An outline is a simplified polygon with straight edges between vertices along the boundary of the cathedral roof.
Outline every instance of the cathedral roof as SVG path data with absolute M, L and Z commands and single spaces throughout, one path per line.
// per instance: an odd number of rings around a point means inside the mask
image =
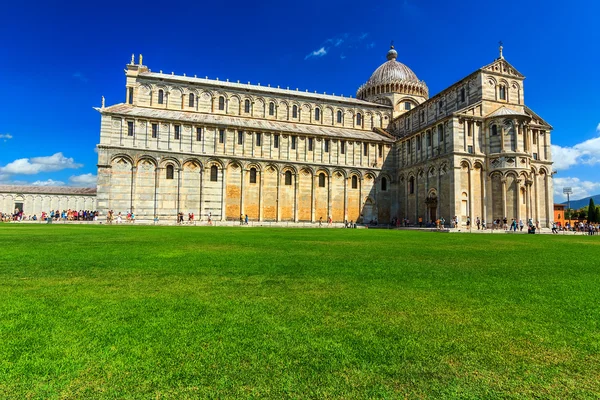
M 394 142 L 393 138 L 374 131 L 363 130 L 323 125 L 316 125 L 274 120 L 239 117 L 235 116 L 160 109 L 133 106 L 126 104 L 118 104 L 104 108 L 96 108 L 102 113 L 124 115 L 147 119 L 163 119 L 183 123 L 225 126 L 254 131 L 270 131 L 283 133 L 333 138 L 332 137 L 349 140 L 365 140 Z
M 415 73 L 407 66 L 397 61 L 397 52 L 392 45 L 386 56 L 387 61 L 378 67 L 373 73 L 367 82 L 360 87 L 357 92 L 357 98 L 362 99 L 372 98 L 373 95 L 388 93 L 395 93 L 420 96 L 428 98 L 428 89 L 425 83 L 419 80 Z
M 419 81 L 415 73 L 407 66 L 397 61 L 397 52 L 392 45 L 386 56 L 388 60 L 376 69 L 367 82 L 367 84 L 376 85 L 390 83 L 403 80 L 406 81 L 419 82 Z
M 0 193 L 34 194 L 52 194 L 75 195 L 96 195 L 96 188 L 82 188 L 78 187 L 56 186 L 47 186 L 25 185 L 0 185 Z

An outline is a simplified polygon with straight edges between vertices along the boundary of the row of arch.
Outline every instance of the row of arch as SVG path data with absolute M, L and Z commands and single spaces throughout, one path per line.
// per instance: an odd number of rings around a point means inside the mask
M 354 107 L 339 107 L 328 105 L 324 103 L 310 103 L 243 94 L 229 93 L 222 91 L 199 90 L 174 86 L 143 84 L 139 86 L 136 104 L 165 107 L 175 107 L 179 109 L 207 112 L 222 112 L 227 114 L 281 120 L 288 120 L 302 122 L 367 129 L 374 127 L 383 127 L 390 118 L 390 113 Z
M 391 182 L 391 176 L 384 172 L 375 173 L 370 171 L 362 172 L 358 169 L 348 169 L 334 168 L 305 166 L 297 167 L 290 164 L 282 164 L 267 162 L 263 163 L 259 162 L 243 162 L 239 160 L 230 160 L 224 161 L 219 158 L 210 157 L 203 161 L 196 157 L 191 157 L 180 159 L 171 156 L 161 157 L 156 157 L 149 155 L 144 155 L 133 157 L 125 153 L 119 153 L 111 156 L 111 164 L 119 160 L 124 160 L 133 166 L 137 167 L 141 162 L 146 161 L 151 163 L 156 167 L 166 169 L 170 164 L 174 172 L 189 163 L 198 165 L 202 169 L 208 169 L 215 166 L 219 171 L 233 164 L 247 170 L 251 168 L 256 168 L 259 173 L 267 168 L 273 168 L 277 171 L 283 173 L 289 170 L 292 174 L 296 174 L 305 171 L 313 175 L 324 173 L 327 177 L 337 172 L 346 178 L 356 175 L 358 179 L 377 179 L 377 177 L 385 177 Z
M 514 81 L 509 82 L 509 81 L 503 78 L 497 79 L 492 76 L 488 76 L 488 84 L 494 88 L 495 100 L 510 102 L 521 104 L 521 87 L 518 82 Z
M 428 88 L 423 82 L 417 82 L 397 81 L 395 82 L 377 85 L 372 85 L 368 83 L 360 87 L 357 92 L 357 98 L 362 99 L 366 99 L 369 97 L 381 94 L 385 94 L 396 93 L 420 96 L 427 98 L 428 96 Z
M 283 220 L 313 220 L 330 216 L 338 222 L 346 218 L 357 220 L 364 211 L 371 221 L 375 214 L 385 219 L 389 218 L 391 205 L 390 178 L 387 174 L 377 175 L 375 171 L 346 170 L 335 168 L 316 168 L 283 164 L 248 162 L 237 160 L 210 158 L 203 160 L 196 158 L 179 159 L 168 157 L 158 159 L 148 155 L 133 157 L 126 154 L 117 154 L 111 158 L 111 169 L 99 171 L 99 176 L 108 173 L 103 182 L 109 182 L 106 189 L 99 188 L 99 192 L 109 191 L 107 203 L 109 208 L 121 210 L 134 209 L 141 216 L 153 214 L 168 216 L 179 210 L 193 210 L 202 215 L 210 213 L 216 218 L 237 219 L 240 213 L 248 213 L 251 219 L 259 218 Z M 377 196 L 386 204 L 378 209 Z
M 27 215 L 41 215 L 41 211 L 49 212 L 53 210 L 59 210 L 61 211 L 69 209 L 76 210 L 88 210 L 93 211 L 96 207 L 96 200 L 95 196 L 90 196 L 55 194 L 36 194 L 16 193 L 12 194 L 2 193 L 0 196 L 0 211 L 7 213 L 13 213 L 16 203 L 23 203 L 23 212 Z

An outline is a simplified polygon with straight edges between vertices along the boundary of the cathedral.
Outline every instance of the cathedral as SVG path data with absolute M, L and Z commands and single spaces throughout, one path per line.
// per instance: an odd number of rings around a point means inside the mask
M 456 217 L 460 222 L 509 218 L 538 221 L 542 227 L 551 223 L 553 214 L 550 138 L 551 126 L 524 104 L 524 76 L 504 59 L 501 46 L 498 58 L 430 98 L 427 85 L 407 66 L 399 62 L 393 45 L 382 63 L 352 97 L 313 93 L 294 89 L 155 72 L 133 58 L 126 68 L 125 103 L 99 107 L 101 123 L 98 157 L 97 209 L 103 213 L 133 211 L 139 219 L 175 220 L 177 214 L 195 214 L 197 220 L 238 220 L 242 214 L 253 221 L 315 222 L 322 220 L 389 223 L 393 218 L 406 219 L 411 223 Z

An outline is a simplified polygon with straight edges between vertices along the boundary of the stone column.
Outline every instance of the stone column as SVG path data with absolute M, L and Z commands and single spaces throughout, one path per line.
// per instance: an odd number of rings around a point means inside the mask
M 280 199 L 281 195 L 281 176 L 283 172 L 282 171 L 278 171 L 277 176 L 277 189 L 276 210 L 276 221 L 279 222 L 281 221 L 281 207 L 280 203 L 281 203 Z
M 472 167 L 468 167 L 468 210 L 469 214 L 467 217 L 471 219 L 471 225 L 473 222 L 473 215 L 474 211 L 473 206 L 473 171 Z
M 331 216 L 332 218 L 332 198 L 331 191 L 332 193 L 331 183 L 332 179 L 331 174 L 332 173 L 328 174 L 328 179 L 327 183 L 328 185 L 327 189 L 328 197 L 328 207 L 327 211 L 328 217 L 327 215 L 328 220 Z
M 524 219 L 525 221 L 523 222 L 526 222 L 531 214 L 530 203 L 530 185 L 531 187 L 529 180 L 525 180 L 525 194 L 526 210 L 526 214 Z
M 316 185 L 317 181 L 316 176 L 315 174 L 311 174 L 311 180 L 312 178 L 311 185 L 312 190 L 311 193 L 311 222 L 315 223 L 315 217 L 316 197 Z
M 135 186 L 137 175 L 137 167 L 132 165 L 131 175 L 130 202 L 130 212 L 134 212 L 134 206 L 135 190 Z
M 177 168 L 177 196 L 176 200 L 177 214 L 179 214 L 180 210 L 180 196 L 181 184 L 182 170 L 181 168 Z
M 200 173 L 199 171 L 200 176 L 199 187 L 199 205 L 198 220 L 203 220 L 202 216 L 204 208 L 203 199 L 203 177 L 204 179 L 203 172 L 203 168 L 200 168 Z
M 161 168 L 157 165 L 155 168 L 154 197 L 154 213 L 152 217 L 153 219 L 158 216 L 158 197 L 159 181 L 159 177 Z
M 363 197 L 363 186 L 364 176 L 361 176 L 359 180 L 359 217 L 364 214 L 362 212 L 364 208 Z M 360 221 L 363 222 L 364 224 L 364 221 Z
M 507 206 L 506 201 L 507 197 L 506 192 L 506 177 L 502 177 L 501 181 L 502 185 L 502 198 L 503 212 L 503 216 L 500 218 L 504 218 L 504 217 L 508 218 L 507 213 Z
M 417 171 L 415 175 L 415 218 L 412 223 L 416 223 L 418 221 L 419 209 L 419 171 Z
M 299 187 L 299 173 L 294 174 L 294 222 L 298 222 L 299 218 L 298 217 Z
M 535 207 L 535 218 L 534 223 L 539 220 L 540 217 L 539 212 L 539 182 L 538 176 L 540 176 L 536 174 L 535 176 L 534 174 L 534 187 Z
M 486 205 L 487 198 L 486 193 L 487 179 L 486 172 L 482 167 L 481 174 L 480 184 L 481 186 L 481 207 L 482 205 L 481 214 L 482 214 L 481 219 L 487 221 L 488 219 L 486 213 L 487 215 L 487 203 Z
M 522 135 L 521 134 L 521 124 L 515 119 L 514 118 L 515 134 L 515 150 L 516 152 L 520 152 L 519 140 Z
M 348 179 L 352 179 L 350 178 L 346 178 L 345 176 L 344 181 L 344 220 L 345 222 L 348 218 Z
M 241 176 L 240 195 L 240 213 L 242 214 L 246 213 L 244 211 L 244 186 L 245 176 L 247 171 L 246 169 L 242 167 L 241 170 Z
M 407 176 L 405 183 L 405 208 L 404 217 L 405 219 L 408 218 L 408 206 L 409 202 L 410 184 L 410 178 Z
M 258 171 L 260 180 L 259 185 L 259 222 L 263 222 L 263 186 L 264 188 L 263 180 L 263 170 L 261 169 L 262 170 Z
M 506 133 L 504 124 L 502 124 L 500 128 L 500 132 L 501 138 L 500 136 L 501 144 L 501 152 L 503 153 L 506 151 L 505 146 L 505 135 Z
M 225 221 L 226 219 L 226 206 L 225 202 L 226 198 L 226 169 L 224 166 L 222 169 L 222 188 L 221 209 L 221 221 Z
M 546 194 L 545 192 L 546 200 L 546 226 L 550 228 L 550 222 L 552 218 L 553 220 L 553 194 L 551 188 L 552 188 L 551 181 L 549 181 L 553 178 L 551 172 L 550 174 L 546 174 Z
M 515 180 L 516 190 L 516 195 L 515 193 L 516 199 L 516 217 L 517 221 L 522 218 L 521 217 L 521 198 L 520 189 L 521 189 L 520 185 L 522 181 L 521 179 L 517 179 Z
M 442 166 L 438 167 L 437 184 L 438 200 L 436 208 L 436 218 L 440 218 L 441 217 L 440 212 L 440 208 L 442 195 L 441 184 L 441 167 Z M 451 218 L 452 216 L 448 217 Z

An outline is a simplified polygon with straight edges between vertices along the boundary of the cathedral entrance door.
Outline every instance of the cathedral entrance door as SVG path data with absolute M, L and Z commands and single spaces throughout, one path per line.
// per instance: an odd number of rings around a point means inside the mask
M 437 207 L 438 203 L 437 196 L 436 197 L 434 193 L 431 193 L 427 198 L 425 201 L 428 211 L 428 222 L 432 221 L 435 222 L 437 218 Z
M 366 200 L 363 210 L 363 224 L 370 224 L 373 219 L 373 206 L 370 200 Z
M 438 207 L 431 207 L 430 205 L 429 210 L 429 221 L 436 221 L 437 217 L 436 212 L 436 208 Z

